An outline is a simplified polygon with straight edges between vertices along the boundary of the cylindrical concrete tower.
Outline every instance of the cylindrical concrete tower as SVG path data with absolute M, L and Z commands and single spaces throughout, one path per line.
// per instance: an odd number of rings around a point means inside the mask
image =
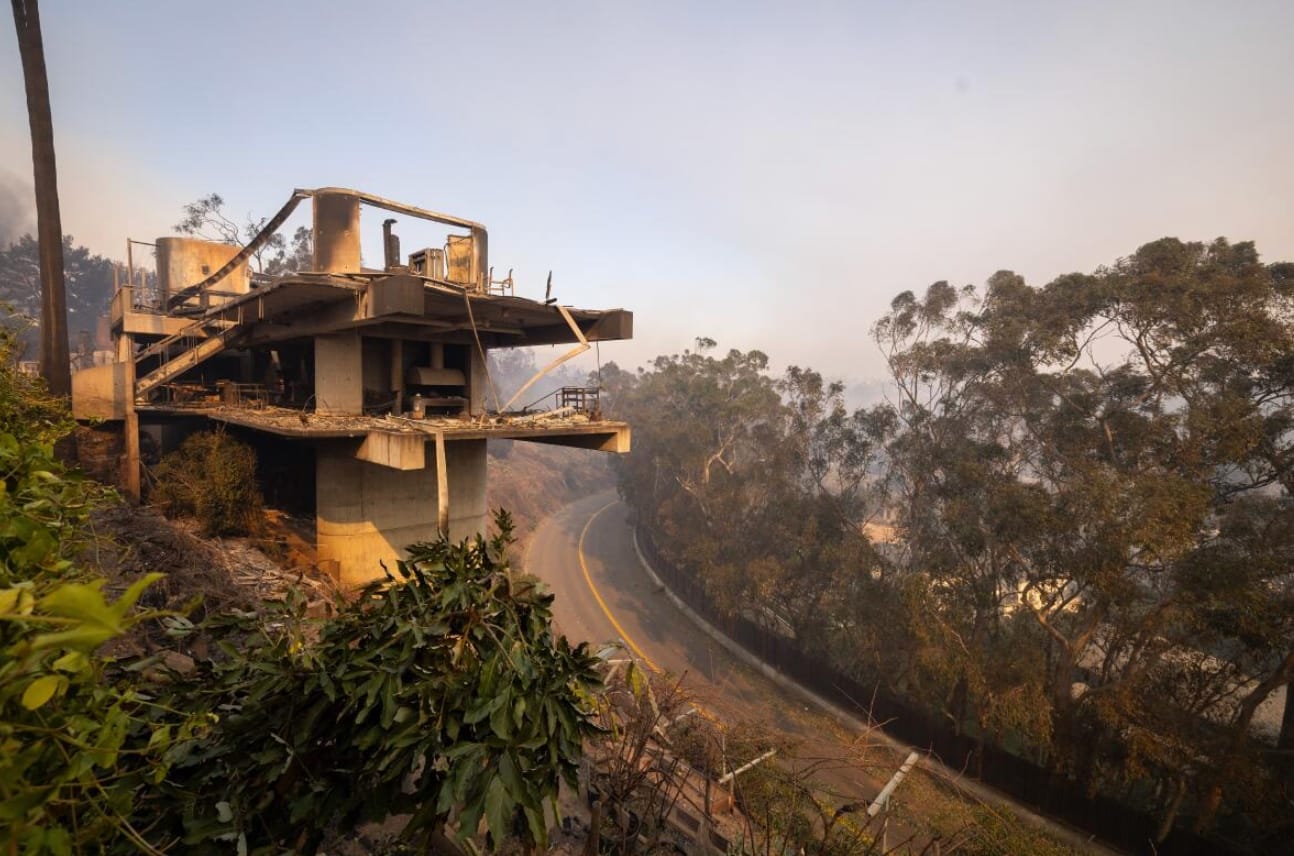
M 356 273 L 361 270 L 360 223 L 360 200 L 353 196 L 334 193 L 320 193 L 313 197 L 313 217 L 314 269 L 319 272 L 334 273 Z

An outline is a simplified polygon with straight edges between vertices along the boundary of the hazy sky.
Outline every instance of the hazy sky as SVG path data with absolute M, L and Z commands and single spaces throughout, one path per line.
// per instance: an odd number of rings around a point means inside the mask
M 1268 260 L 1294 258 L 1294 2 L 736 3 L 97 3 L 44 1 L 41 8 L 50 76 L 65 230 L 98 252 L 121 257 L 124 235 L 148 239 L 169 232 L 185 202 L 216 190 L 236 213 L 271 214 L 297 186 L 346 185 L 481 221 L 489 227 L 496 275 L 514 266 L 520 293 L 540 297 L 549 268 L 562 303 L 635 309 L 637 341 L 603 348 L 602 357 L 630 364 L 709 335 L 723 346 L 765 349 L 777 365 L 800 362 L 853 381 L 877 377 L 883 370 L 867 330 L 896 293 L 942 279 L 979 284 L 998 268 L 1014 269 L 1038 286 L 1062 272 L 1094 269 L 1157 237 L 1252 239 Z M 10 25 L 0 48 L 0 199 L 30 194 L 30 154 L 19 61 Z M 402 223 L 405 250 L 442 240 Z M 380 216 L 368 217 L 368 257 L 379 256 Z

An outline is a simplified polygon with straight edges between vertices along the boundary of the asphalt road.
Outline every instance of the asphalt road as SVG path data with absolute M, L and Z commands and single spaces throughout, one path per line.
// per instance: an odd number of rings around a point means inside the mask
M 636 554 L 624 506 L 616 500 L 614 492 L 604 492 L 571 504 L 549 519 L 534 533 L 527 552 L 526 570 L 547 582 L 555 594 L 554 613 L 559 629 L 574 641 L 588 641 L 594 644 L 622 641 L 647 666 L 684 678 L 684 684 L 701 704 L 719 716 L 732 714 L 760 719 L 786 733 L 799 734 L 805 730 L 794 714 L 806 704 L 781 698 L 783 693 L 753 669 L 732 656 L 671 603 L 662 590 L 650 580 Z
M 902 761 L 909 748 L 856 724 L 846 724 L 733 656 L 672 603 L 663 590 L 651 580 L 635 550 L 626 507 L 618 501 L 614 491 L 605 491 L 568 505 L 548 518 L 533 534 L 525 554 L 525 570 L 543 579 L 555 593 L 554 616 L 560 631 L 574 641 L 621 642 L 648 666 L 681 677 L 689 693 L 714 717 L 728 723 L 745 722 L 795 740 L 794 767 L 814 766 L 814 776 L 841 802 L 873 798 Z M 1022 806 L 1012 806 L 1018 816 L 1086 851 L 1113 853 L 1086 840 L 1080 833 L 1027 812 Z M 1007 798 L 947 771 L 931 771 L 947 780 L 951 778 L 973 798 L 1006 805 Z

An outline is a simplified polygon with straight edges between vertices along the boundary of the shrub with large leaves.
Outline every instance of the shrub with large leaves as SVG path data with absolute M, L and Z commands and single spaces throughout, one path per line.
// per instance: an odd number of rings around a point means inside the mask
M 75 557 L 85 545 L 79 536 L 92 508 L 106 499 L 110 492 L 64 467 L 53 453 L 54 444 L 72 429 L 65 407 L 48 395 L 39 380 L 16 371 L 15 328 L 0 322 L 0 850 L 7 853 L 138 852 L 153 848 L 130 821 L 136 790 L 165 775 L 165 755 L 171 740 L 190 733 L 194 719 L 167 711 L 168 725 L 157 723 L 159 712 L 135 676 L 109 672 L 109 662 L 97 654 L 101 645 L 152 615 L 134 610 L 138 598 L 159 575 L 142 576 L 114 601 L 104 595 L 102 581 L 92 579 Z
M 574 781 L 583 737 L 592 732 L 590 694 L 599 683 L 585 645 L 573 649 L 550 629 L 552 597 L 528 578 L 511 575 L 505 555 L 511 524 L 501 513 L 498 537 L 451 543 L 447 539 L 416 545 L 387 581 L 370 584 L 352 601 L 338 601 L 332 618 L 308 619 L 298 601 L 266 614 L 225 619 L 225 653 L 172 687 L 177 706 L 197 703 L 221 717 L 207 737 L 190 742 L 172 772 L 168 787 L 185 804 L 183 833 L 188 850 L 225 849 L 232 840 L 241 852 L 316 851 L 328 832 L 401 814 L 412 815 L 402 837 L 415 842 L 455 820 L 460 837 L 474 836 L 483 817 L 494 843 L 515 836 L 535 845 L 546 841 L 545 804 L 554 808 L 560 780 Z
M 169 725 L 156 724 L 158 710 L 137 682 L 106 679 L 104 659 L 95 655 L 98 647 L 151 615 L 133 609 L 141 593 L 161 575 L 140 577 L 117 601 L 105 599 L 99 583 L 60 582 L 48 587 L 30 581 L 0 590 L 0 810 L 0 845 L 8 852 L 38 853 L 105 852 L 148 852 L 154 848 L 130 822 L 137 790 L 165 775 L 165 754 L 173 737 L 191 735 L 194 720 L 185 716 Z
M 40 379 L 16 370 L 18 329 L 11 320 L 0 317 L 0 587 L 44 577 L 74 576 L 71 558 L 78 548 L 75 536 L 103 489 L 64 469 L 54 454 L 54 444 L 71 432 L 73 424 L 65 408 L 48 395 Z M 0 303 L 0 316 L 6 308 Z

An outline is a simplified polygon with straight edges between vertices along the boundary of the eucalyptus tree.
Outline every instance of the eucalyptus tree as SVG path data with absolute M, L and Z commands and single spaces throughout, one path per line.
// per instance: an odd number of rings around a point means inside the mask
M 716 357 L 714 340 L 699 339 L 695 350 L 656 358 L 649 368 L 632 374 L 610 365 L 602 373 L 608 412 L 631 419 L 635 432 L 635 450 L 618 463 L 621 491 L 670 559 L 690 570 L 727 609 L 757 613 L 784 630 L 827 644 L 827 631 L 838 622 L 844 592 L 861 567 L 877 561 L 861 529 L 876 505 L 870 501 L 869 472 L 879 451 L 878 424 L 865 412 L 850 413 L 844 408 L 841 384 L 827 382 L 815 371 L 791 366 L 780 379 L 770 372 L 766 354 L 733 350 Z
M 242 224 L 225 213 L 225 199 L 217 193 L 211 193 L 183 206 L 183 218 L 174 227 L 176 232 L 210 241 L 239 245 L 249 242 L 264 228 L 269 218 L 255 218 L 249 214 Z M 289 237 L 276 232 L 251 254 L 257 271 L 269 275 L 277 275 L 310 270 L 313 264 L 313 232 L 308 226 L 299 226 Z
M 1037 742 L 1054 768 L 1091 786 L 1147 772 L 1170 783 L 1163 803 L 1169 821 L 1189 795 L 1198 798 L 1200 825 L 1207 825 L 1245 747 L 1254 708 L 1289 680 L 1288 628 L 1273 616 L 1257 634 L 1241 632 L 1233 617 L 1249 605 L 1287 598 L 1291 583 L 1276 540 L 1252 537 L 1242 519 L 1279 527 L 1289 514 L 1288 499 L 1270 492 L 1290 485 L 1294 337 L 1289 264 L 1263 265 L 1251 244 L 1192 244 L 1164 238 L 1091 275 L 1066 275 L 1037 290 L 1009 271 L 992 276 L 984 293 L 937 283 L 921 298 L 902 293 L 875 330 L 895 377 L 897 430 L 889 447 L 911 575 L 920 592 L 913 618 L 926 652 L 914 680 L 959 723 L 1019 731 Z M 1048 715 L 1030 718 L 1030 705 L 1001 705 L 1004 698 L 1043 700 Z M 1212 757 L 1220 773 L 1199 781 L 1200 757 Z

